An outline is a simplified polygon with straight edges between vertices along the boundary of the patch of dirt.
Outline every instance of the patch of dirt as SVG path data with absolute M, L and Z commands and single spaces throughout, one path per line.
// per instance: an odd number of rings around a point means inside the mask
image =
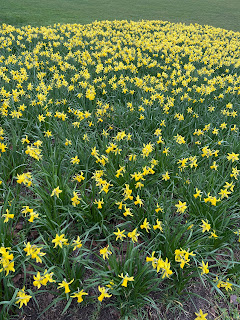
M 67 311 L 63 315 L 62 313 L 68 301 L 60 301 L 52 306 L 47 311 L 42 314 L 43 310 L 47 308 L 51 304 L 54 299 L 54 295 L 50 293 L 45 294 L 40 294 L 36 297 L 39 307 L 39 309 L 33 299 L 31 299 L 26 307 L 23 307 L 22 314 L 18 316 L 17 320 L 80 320 L 117 320 L 120 318 L 119 313 L 114 307 L 105 307 L 103 303 L 101 310 L 97 310 L 96 305 L 93 304 L 85 305 L 78 304 L 77 301 L 72 301 L 71 305 Z
M 192 282 L 188 289 L 192 294 L 184 294 L 177 300 L 174 299 L 167 310 L 166 304 L 170 301 L 165 301 L 165 304 L 158 301 L 162 301 L 162 293 L 155 293 L 150 296 L 156 303 L 156 308 L 147 306 L 142 310 L 144 311 L 143 316 L 137 316 L 138 312 L 135 312 L 136 315 L 128 319 L 141 320 L 194 320 L 196 317 L 195 313 L 202 309 L 203 313 L 208 313 L 207 318 L 209 320 L 215 320 L 219 315 L 218 305 L 226 306 L 226 302 L 222 297 L 217 303 L 215 293 L 211 291 L 211 287 L 208 283 L 196 282 Z M 102 320 L 119 320 L 121 319 L 119 310 L 118 310 L 112 306 L 108 307 L 103 302 L 100 311 L 97 307 L 98 304 L 90 304 L 86 305 L 80 304 L 74 299 L 66 313 L 62 314 L 67 302 L 64 300 L 59 302 L 48 309 L 45 313 L 40 316 L 41 312 L 49 306 L 56 297 L 50 293 L 45 293 L 35 296 L 39 307 L 39 309 L 33 299 L 30 300 L 27 306 L 23 308 L 21 315 L 13 319 L 22 320 Z

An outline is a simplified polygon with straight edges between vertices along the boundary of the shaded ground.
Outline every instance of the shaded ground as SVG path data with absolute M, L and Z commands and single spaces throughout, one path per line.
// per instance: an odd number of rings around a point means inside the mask
M 209 286 L 204 287 L 203 283 L 194 283 L 190 288 L 193 294 L 189 295 L 183 295 L 181 300 L 176 301 L 172 301 L 171 305 L 167 309 L 167 303 L 162 304 L 157 302 L 161 297 L 157 294 L 155 294 L 151 297 L 156 301 L 157 308 L 145 307 L 142 315 L 139 315 L 136 310 L 134 315 L 129 318 L 135 320 L 141 319 L 158 320 L 194 320 L 196 317 L 195 312 L 199 311 L 199 309 L 202 309 L 204 313 L 208 313 L 207 319 L 212 320 L 216 319 L 227 320 L 229 319 L 234 320 L 240 318 L 225 315 L 221 310 L 228 309 L 228 303 L 221 298 L 219 298 L 216 305 L 216 297 Z M 27 306 L 23 308 L 23 313 L 14 319 L 23 320 L 69 320 L 116 320 L 121 319 L 119 311 L 115 308 L 106 306 L 107 303 L 111 302 L 112 298 L 101 305 L 101 309 L 98 311 L 98 304 L 81 305 L 74 301 L 72 303 L 70 307 L 65 314 L 61 315 L 66 305 L 66 301 L 61 301 L 47 310 L 46 312 L 40 315 L 44 309 L 52 303 L 54 296 L 50 293 L 37 295 L 37 300 L 40 308 L 38 309 L 33 299 L 31 299 Z M 239 305 L 236 304 L 239 309 L 240 310 Z

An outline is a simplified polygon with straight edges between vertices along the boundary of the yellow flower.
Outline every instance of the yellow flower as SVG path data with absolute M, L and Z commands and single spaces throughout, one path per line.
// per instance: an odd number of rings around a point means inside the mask
M 50 137 L 52 136 L 52 132 L 48 130 L 46 131 L 45 132 L 45 136 L 49 138 Z
M 45 286 L 47 283 L 48 282 L 53 283 L 51 282 L 56 282 L 56 281 L 52 279 L 53 275 L 53 272 L 49 273 L 45 268 L 44 275 L 43 273 L 41 284 Z
M 170 179 L 170 177 L 168 171 L 164 174 L 162 174 L 162 180 L 165 180 L 166 181 Z
M 195 313 L 196 316 L 197 314 L 197 318 L 193 319 L 196 320 L 207 320 L 206 315 L 207 317 L 208 313 L 203 314 L 203 312 L 200 308 L 199 313 Z
M 169 276 L 173 273 L 171 269 L 170 271 L 170 262 L 168 262 L 168 258 L 166 258 L 166 261 L 163 261 L 163 265 L 161 266 L 162 270 L 161 269 L 162 275 L 162 279 L 166 278 L 165 277 L 169 278 Z
M 108 246 L 104 247 L 106 248 L 100 249 L 100 253 L 103 257 L 104 261 L 107 257 L 108 260 L 108 256 L 112 254 L 112 252 L 107 248 L 109 248 L 109 244 Z
M 98 206 L 98 209 L 101 209 L 102 208 L 102 204 L 104 204 L 104 203 L 103 199 L 99 200 L 95 200 L 94 203 L 95 204 L 99 205 Z
M 44 122 L 45 118 L 44 115 L 40 115 L 39 113 L 38 118 L 38 119 L 40 122 Z
M 135 206 L 136 205 L 139 204 L 140 208 L 143 204 L 143 202 L 140 198 L 139 195 L 137 195 L 136 200 L 137 201 L 134 201 Z
M 208 265 L 208 261 L 205 265 L 204 261 L 202 261 L 202 265 L 198 268 L 202 269 L 201 275 L 209 273 Z
M 157 208 L 155 210 L 156 213 L 160 212 L 158 211 L 163 212 L 163 210 L 159 204 L 157 202 Z
M 212 165 L 209 167 L 212 169 L 217 170 L 218 165 L 216 165 L 216 161 L 214 161 Z
M 132 200 L 133 198 L 133 196 L 131 196 L 132 191 L 133 190 L 129 189 L 129 185 L 127 184 L 125 184 L 125 188 L 122 190 L 124 191 L 123 194 L 125 196 L 124 201 L 128 199 Z
M 129 161 L 135 161 L 137 156 L 134 154 L 130 154 L 129 157 Z
M 135 184 L 136 189 L 140 188 L 140 190 L 143 186 L 144 188 L 144 184 L 139 181 Z
M 14 214 L 10 214 L 9 211 L 9 209 L 6 209 L 6 214 L 1 215 L 4 217 L 5 217 L 4 222 L 5 223 L 6 223 L 10 220 L 8 219 L 13 219 L 14 218 Z
M 186 203 L 187 202 L 183 202 L 183 204 L 179 199 L 179 203 L 175 205 L 177 208 L 177 212 L 182 213 L 184 213 L 187 208 Z
M 188 262 L 190 261 L 189 256 L 194 256 L 196 255 L 192 253 L 194 252 L 189 252 L 189 248 L 188 251 L 181 249 L 176 249 L 175 252 L 175 261 L 182 263 L 180 265 L 180 266 L 183 270 L 184 265 L 189 263 Z
M 47 253 L 41 252 L 42 247 L 41 249 L 41 247 L 37 247 L 36 245 L 31 245 L 29 241 L 26 245 L 25 243 L 25 248 L 22 250 L 25 251 L 27 256 L 31 255 L 32 260 L 33 259 L 36 259 L 36 262 L 42 263 L 42 261 L 41 257 L 45 255 Z
M 26 294 L 24 290 L 25 290 L 25 287 L 17 293 L 17 297 L 16 304 L 20 303 L 19 304 L 19 308 L 20 308 L 24 305 L 23 304 L 27 305 L 27 304 L 32 297 L 32 296 Z
M 77 248 L 81 248 L 82 247 L 82 243 L 79 236 L 78 236 L 76 240 L 73 240 L 72 246 L 73 245 L 74 246 L 73 251 L 77 249 Z
M 229 280 L 228 278 L 226 282 L 225 282 L 219 279 L 218 278 L 218 277 L 215 278 L 217 279 L 213 280 L 217 282 L 217 287 L 219 288 L 223 287 L 224 288 L 228 291 L 229 289 L 232 290 L 232 284 L 228 282 Z
M 127 273 L 124 277 L 123 273 L 120 275 L 118 276 L 123 279 L 123 281 L 121 285 L 125 287 L 127 287 L 127 282 L 130 281 L 134 281 L 134 277 L 129 277 Z
M 74 280 L 73 278 L 68 284 L 67 282 L 63 280 L 59 285 L 57 288 L 57 289 L 61 288 L 65 288 L 65 293 L 69 293 L 70 291 L 69 286 Z
M 88 98 L 90 100 L 94 100 L 96 93 L 95 89 L 96 88 L 92 87 L 88 89 L 87 88 L 86 94 L 86 98 Z
M 107 293 L 107 289 L 104 287 L 102 287 L 98 286 L 98 290 L 102 293 L 101 294 L 98 298 L 99 301 L 102 302 L 103 298 L 107 297 L 108 298 L 112 296 L 113 295 L 111 295 Z
M 157 261 L 157 258 L 154 257 L 155 253 L 155 251 L 153 251 L 151 257 L 146 257 L 146 262 L 152 262 L 152 265 L 155 270 L 157 263 L 156 265 Z
M 159 221 L 157 218 L 156 223 L 157 224 L 153 226 L 153 228 L 154 230 L 158 229 L 162 232 L 163 232 L 162 223 L 162 221 Z
M 202 229 L 202 233 L 206 232 L 204 231 L 209 231 L 211 227 L 211 226 L 208 222 L 208 220 L 204 221 L 205 220 L 201 220 L 203 224 L 201 225 Z
M 232 193 L 229 191 L 225 188 L 226 189 L 221 189 L 219 193 L 218 193 L 221 197 L 222 200 L 224 197 L 228 198 L 228 195 Z
M 225 122 L 221 124 L 220 127 L 222 130 L 226 128 L 227 128 L 227 124 Z
M 21 184 L 22 183 L 27 186 L 30 187 L 32 184 L 32 176 L 30 172 L 25 173 L 21 174 L 22 175 L 17 174 L 17 183 Z
M 35 159 L 37 159 L 39 161 L 42 157 L 41 153 L 41 149 L 38 148 L 40 147 L 35 147 L 31 145 L 30 147 L 28 144 L 27 148 L 28 149 L 24 152 Z
M 217 202 L 221 200 L 216 198 L 217 197 L 210 196 L 210 193 L 208 193 L 208 197 L 206 198 L 204 198 L 204 202 L 206 203 L 209 202 L 214 206 L 216 206 Z
M 149 154 L 153 151 L 154 147 L 154 145 L 150 143 L 146 144 L 147 145 L 143 144 L 143 146 L 144 146 L 142 150 L 142 154 L 143 158 L 148 157 Z
M 196 193 L 192 196 L 194 196 L 194 198 L 200 197 L 201 199 L 201 192 L 202 194 L 201 189 L 200 191 L 197 187 L 196 189 Z
M 55 195 L 59 198 L 59 194 L 63 191 L 59 189 L 59 185 L 57 188 L 53 189 L 52 194 L 51 192 L 51 197 Z
M 81 199 L 79 198 L 77 193 L 74 191 L 73 193 L 73 197 L 71 198 L 72 204 L 75 208 L 80 202 L 79 200 Z
M 85 176 L 84 178 L 83 173 L 81 170 L 80 174 L 76 174 L 73 178 L 73 181 L 81 182 L 81 181 L 85 180 Z
M 65 144 L 67 146 L 72 144 L 71 140 L 66 139 Z
M 2 270 L 6 271 L 6 276 L 8 275 L 10 271 L 15 272 L 14 265 L 14 263 L 13 258 L 14 260 L 13 254 L 10 254 L 8 250 L 10 250 L 10 248 L 0 247 L 0 254 L 2 254 L 2 258 L 0 258 L 0 262 L 2 265 L 2 269 L 1 267 L 0 272 L 4 271 Z
M 38 218 L 39 216 L 40 215 L 33 211 L 31 212 L 30 213 L 30 218 L 28 220 L 29 222 L 33 222 L 33 220 Z
M 178 144 L 185 144 L 186 142 L 184 137 L 178 134 L 176 135 L 178 136 L 174 136 L 175 139 Z
M 222 284 L 222 288 L 223 286 L 228 292 L 229 289 L 232 290 L 232 284 L 228 282 L 229 280 L 228 278 L 226 282 Z
M 219 237 L 216 235 L 216 231 L 214 230 L 210 232 L 211 236 L 210 234 L 209 238 L 213 238 L 212 237 L 216 239 L 217 238 Z
M 27 135 L 26 134 L 25 138 L 22 138 L 21 141 L 23 145 L 26 141 L 26 143 L 30 143 L 30 142 Z
M 239 160 L 239 156 L 238 158 L 239 154 L 236 154 L 232 152 L 233 153 L 228 153 L 227 159 L 230 161 L 232 160 L 232 162 Z
M 128 237 L 132 239 L 133 242 L 137 242 L 137 241 L 139 234 L 137 233 L 137 229 L 136 227 L 133 231 L 128 233 Z
M 69 240 L 63 237 L 65 237 L 65 234 L 60 235 L 60 237 L 57 233 L 55 239 L 52 240 L 52 243 L 55 243 L 54 248 L 58 246 L 58 245 L 62 248 L 63 245 L 68 245 L 67 241 Z
M 116 240 L 121 239 L 119 240 L 123 240 L 123 238 L 127 236 L 124 235 L 125 230 L 120 231 L 119 227 L 117 232 L 114 232 L 114 233 L 117 237 L 116 236 Z
M 40 274 L 40 272 L 37 272 L 37 276 L 34 275 L 33 277 L 34 281 L 33 280 L 33 285 L 38 287 L 38 290 L 41 286 L 41 283 L 43 279 L 43 278 Z
M 81 303 L 83 300 L 82 296 L 84 295 L 88 295 L 88 293 L 87 293 L 82 290 L 79 292 L 79 291 L 75 293 L 70 297 L 75 298 L 79 299 L 76 301 L 79 303 Z
M 169 154 L 169 148 L 167 148 L 165 147 L 163 151 L 163 154 L 166 154 L 167 157 Z
M 147 219 L 146 217 L 143 223 L 140 227 L 142 230 L 143 228 L 146 229 L 147 232 L 149 232 L 150 226 L 149 221 L 148 223 Z
M 240 173 L 240 170 L 237 169 L 237 167 L 233 167 L 235 168 L 232 168 L 232 174 L 231 172 L 230 177 L 234 177 L 237 181 L 239 179 L 237 178 Z
M 114 285 L 115 285 L 113 280 L 111 280 L 108 285 L 105 285 L 109 288 L 112 289 Z
M 79 164 L 80 160 L 77 155 L 75 157 L 71 158 L 71 163 L 74 164 Z

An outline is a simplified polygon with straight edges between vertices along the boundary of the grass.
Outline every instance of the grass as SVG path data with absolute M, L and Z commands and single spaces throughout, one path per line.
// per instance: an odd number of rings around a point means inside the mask
M 44 0 L 40 1 L 36 0 L 11 0 L 5 1 L 1 0 L 0 23 L 5 23 L 17 26 L 26 25 L 40 26 L 41 25 L 51 25 L 55 23 L 74 23 L 87 24 L 97 20 L 131 20 L 135 21 L 142 20 L 160 20 L 173 22 L 196 23 L 203 25 L 210 25 L 236 31 L 240 31 L 239 17 L 240 7 L 240 2 L 237 0 L 200 0 L 202 1 L 194 0 L 121 0 L 70 0 Z

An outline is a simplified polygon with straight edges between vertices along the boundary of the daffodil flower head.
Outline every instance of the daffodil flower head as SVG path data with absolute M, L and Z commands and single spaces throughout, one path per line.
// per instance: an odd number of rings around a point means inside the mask
M 107 289 L 104 287 L 102 287 L 98 286 L 98 290 L 102 293 L 101 294 L 98 298 L 98 299 L 101 303 L 104 298 L 108 298 L 112 296 L 113 295 L 108 294 L 108 289 Z
M 60 235 L 60 237 L 57 233 L 55 239 L 52 240 L 52 243 L 55 243 L 54 248 L 58 246 L 60 246 L 60 249 L 61 247 L 62 249 L 63 245 L 68 245 L 68 239 L 65 238 L 65 234 Z
M 72 295 L 70 296 L 73 298 L 77 298 L 77 302 L 80 303 L 84 300 L 83 299 L 82 297 L 85 295 L 88 295 L 88 293 L 84 292 L 83 289 L 80 291 L 76 292 Z
M 102 249 L 100 249 L 100 253 L 105 261 L 105 259 L 108 259 L 109 255 L 113 254 L 112 253 L 109 249 L 109 245 L 108 245 Z
M 129 277 L 127 273 L 124 277 L 123 273 L 120 273 L 122 274 L 118 276 L 123 279 L 123 281 L 121 285 L 121 286 L 126 287 L 127 287 L 128 280 L 129 281 L 134 281 L 134 277 Z
M 32 296 L 26 294 L 25 291 L 25 287 L 22 288 L 24 289 L 19 290 L 17 294 L 16 303 L 17 305 L 19 302 L 19 307 L 20 309 L 23 305 L 23 304 L 27 305 L 27 304 L 32 297 Z

